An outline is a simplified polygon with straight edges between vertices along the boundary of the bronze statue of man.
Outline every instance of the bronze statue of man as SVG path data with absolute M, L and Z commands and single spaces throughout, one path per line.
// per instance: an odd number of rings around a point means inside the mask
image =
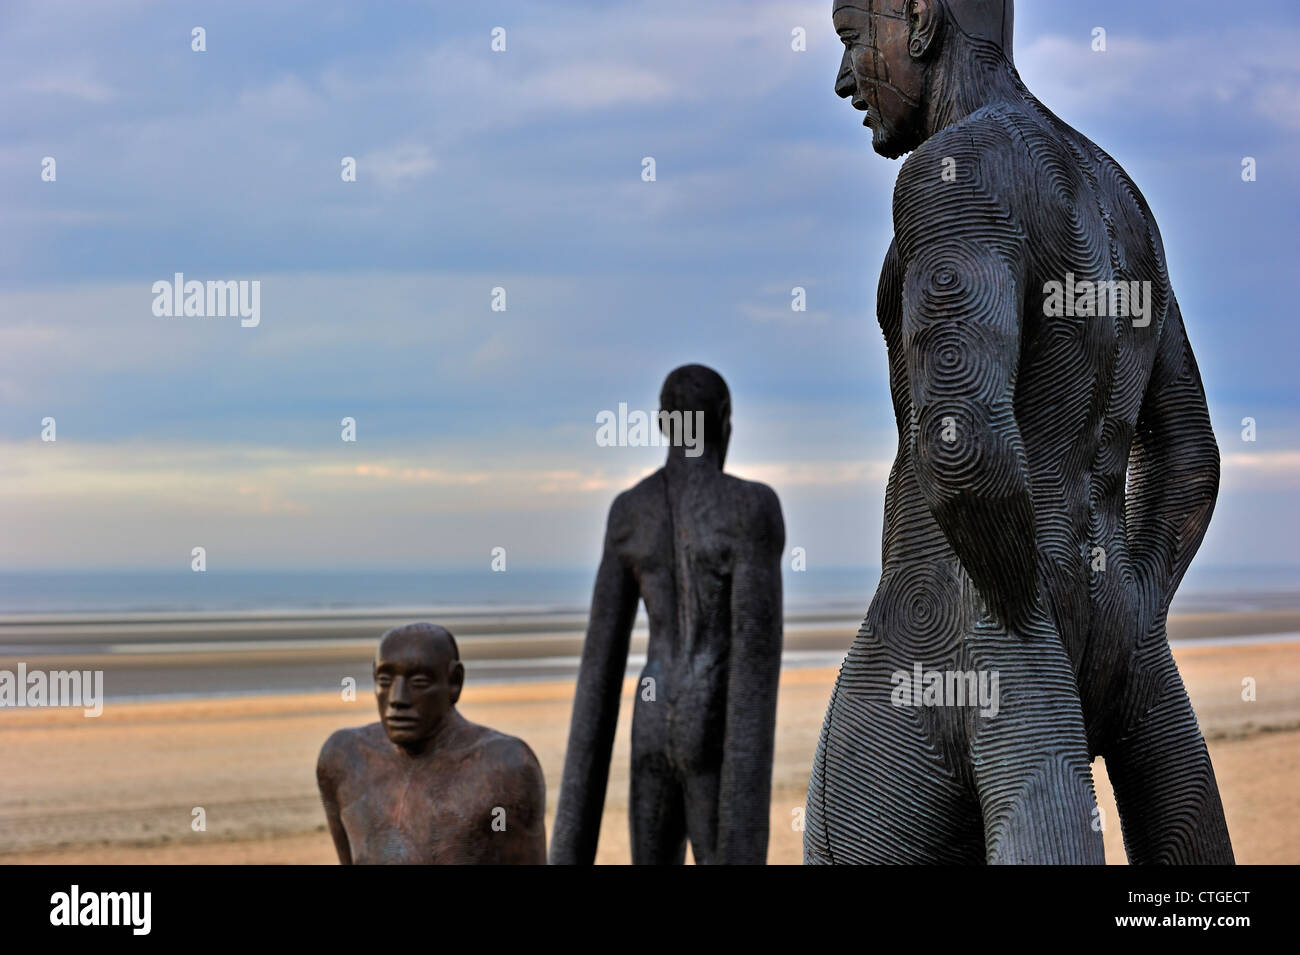
M 781 557 L 784 547 L 784 526 L 778 498 L 768 486 L 731 477 L 722 471 L 730 436 L 730 396 L 724 380 L 710 368 L 689 364 L 672 372 L 662 386 L 659 422 L 666 435 L 673 416 L 697 415 L 703 426 L 703 445 L 670 444 L 665 466 L 617 497 L 611 506 L 583 652 L 550 854 L 552 864 L 590 864 L 595 855 L 631 632 L 640 599 L 644 599 L 649 621 L 647 660 L 637 687 L 632 724 L 629 820 L 633 864 L 682 864 L 687 837 L 698 864 L 764 864 L 767 852 L 776 695 L 781 663 L 782 623 Z
M 523 741 L 468 721 L 455 708 L 463 687 L 464 671 L 453 635 L 445 629 L 425 622 L 390 629 L 381 638 L 374 662 L 374 684 L 381 722 L 335 732 L 321 749 L 316 775 L 331 835 L 342 864 L 545 864 L 545 783 L 535 755 Z
M 1012 63 L 1012 0 L 835 0 L 832 19 L 846 50 L 834 89 L 865 114 L 876 152 L 893 159 L 910 152 L 899 173 L 893 201 L 894 235 L 878 285 L 878 316 L 887 347 L 899 446 L 887 489 L 881 581 L 829 703 L 809 787 L 803 850 L 808 863 L 879 862 L 1100 863 L 1104 853 L 1089 763 L 1104 756 L 1115 793 L 1130 863 L 1230 863 L 1233 855 L 1210 759 L 1165 636 L 1169 603 L 1204 534 L 1217 496 L 1219 458 L 1199 375 L 1170 283 L 1159 231 L 1143 196 L 1116 162 L 1031 96 Z M 991 674 L 998 676 L 998 705 L 979 709 L 939 691 Z M 921 673 L 959 676 L 919 692 Z

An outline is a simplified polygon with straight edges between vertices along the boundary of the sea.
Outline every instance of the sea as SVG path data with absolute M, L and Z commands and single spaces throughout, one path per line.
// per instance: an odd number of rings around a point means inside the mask
M 129 570 L 0 572 L 0 615 L 126 613 L 244 613 L 266 611 L 354 611 L 410 608 L 457 611 L 486 610 L 504 613 L 585 613 L 595 576 L 594 568 L 512 568 L 504 572 L 476 569 L 414 571 L 409 569 L 215 571 L 194 572 L 186 568 L 180 571 Z M 1174 601 L 1173 612 L 1232 612 L 1300 608 L 1300 568 L 1292 566 L 1219 567 L 1193 566 Z M 867 608 L 879 578 L 879 569 L 864 567 L 834 567 L 794 572 L 787 568 L 783 578 L 785 612 L 862 616 Z

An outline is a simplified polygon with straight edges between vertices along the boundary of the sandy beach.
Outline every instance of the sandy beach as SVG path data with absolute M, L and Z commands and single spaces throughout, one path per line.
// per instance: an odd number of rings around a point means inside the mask
M 348 703 L 337 693 L 320 692 L 113 704 L 97 719 L 85 719 L 79 710 L 7 709 L 0 723 L 0 863 L 332 863 L 334 858 L 315 790 L 314 767 L 319 745 L 335 728 L 374 721 L 373 701 L 366 691 Z M 1210 747 L 1237 855 L 1240 863 L 1300 863 L 1300 643 L 1264 639 L 1236 645 L 1177 645 L 1175 653 Z M 784 672 L 779 703 L 769 863 L 799 864 L 802 835 L 795 825 L 836 667 L 810 666 Z M 553 814 L 574 687 L 570 679 L 511 683 L 475 682 L 473 664 L 461 708 L 466 717 L 524 738 L 535 750 L 547 779 L 549 812 Z M 626 818 L 628 738 L 632 681 L 627 682 L 597 862 L 615 864 L 629 862 Z M 1121 864 L 1125 857 L 1103 764 L 1093 769 L 1105 815 L 1108 862 Z M 1242 680 L 1255 679 L 1256 701 L 1242 701 Z M 206 832 L 192 829 L 195 808 L 204 810 Z

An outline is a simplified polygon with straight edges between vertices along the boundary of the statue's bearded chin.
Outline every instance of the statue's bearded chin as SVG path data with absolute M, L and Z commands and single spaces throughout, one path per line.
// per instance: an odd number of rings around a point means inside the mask
M 909 127 L 900 128 L 877 104 L 881 96 L 890 96 L 894 95 L 889 89 L 877 89 L 872 97 L 871 126 L 873 137 L 873 149 L 879 154 L 890 159 L 896 159 L 915 148 L 920 143 L 916 131 Z M 904 115 L 915 115 L 916 108 L 905 104 L 900 104 Z

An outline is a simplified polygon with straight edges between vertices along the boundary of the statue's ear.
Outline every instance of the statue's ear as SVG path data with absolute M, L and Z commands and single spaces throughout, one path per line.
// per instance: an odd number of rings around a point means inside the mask
M 943 7 L 937 0 L 909 0 L 908 5 L 909 39 L 909 55 L 914 59 L 919 60 L 925 58 L 934 49 L 940 36 L 943 22 Z
M 448 679 L 450 686 L 450 700 L 453 705 L 457 703 L 462 692 L 464 681 L 464 668 L 462 663 L 458 659 L 449 665 Z

